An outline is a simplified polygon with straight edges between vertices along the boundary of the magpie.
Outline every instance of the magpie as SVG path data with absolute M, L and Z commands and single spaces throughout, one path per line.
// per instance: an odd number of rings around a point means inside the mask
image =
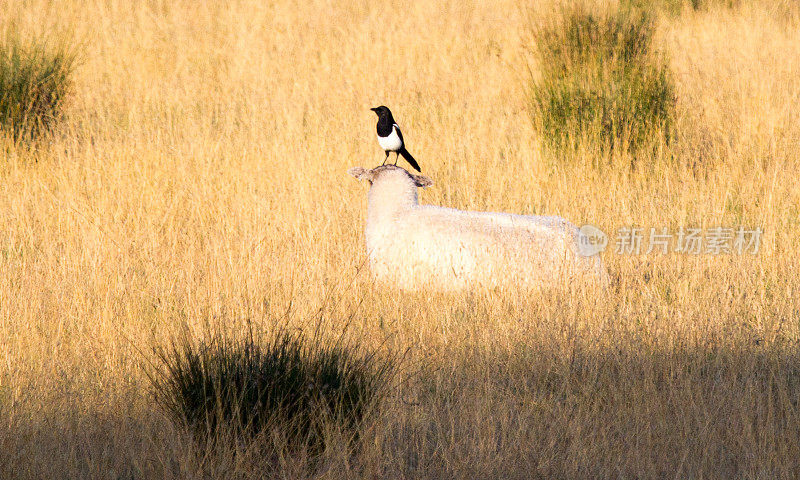
M 378 115 L 377 130 L 378 142 L 385 152 L 386 156 L 382 165 L 385 165 L 391 151 L 396 154 L 395 166 L 396 165 L 398 156 L 402 155 L 407 162 L 417 171 L 421 173 L 421 169 L 416 161 L 406 149 L 400 129 L 394 120 L 391 111 L 385 106 L 381 106 L 370 109 Z

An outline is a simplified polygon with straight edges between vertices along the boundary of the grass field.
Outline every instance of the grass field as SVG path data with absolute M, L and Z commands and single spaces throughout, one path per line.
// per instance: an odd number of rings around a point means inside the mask
M 102 2 L 0 0 L 0 30 L 16 29 L 32 36 L 69 35 L 80 51 L 65 119 L 53 136 L 30 145 L 3 145 L 0 166 L 0 478 L 698 478 L 797 478 L 800 474 L 800 308 L 799 295 L 800 243 L 800 10 L 789 1 L 750 1 L 657 15 L 655 45 L 669 61 L 676 87 L 676 137 L 670 145 L 640 158 L 633 170 L 624 154 L 599 158 L 586 151 L 578 161 L 563 162 L 546 153 L 530 119 L 528 85 L 538 69 L 530 43 L 533 29 L 558 15 L 557 5 L 538 2 L 267 2 L 236 0 L 224 3 L 182 1 Z M 199 446 L 156 405 L 146 373 L 153 349 L 185 331 L 199 338 L 214 330 L 274 332 L 278 327 L 311 331 L 319 327 L 322 338 L 346 337 L 402 359 L 401 373 L 378 412 L 364 428 L 355 453 L 332 441 L 313 469 L 302 455 L 265 455 L 258 445 L 232 439 L 212 447 Z M 481 291 L 452 295 L 400 292 L 372 285 L 364 261 L 365 188 L 345 173 L 352 166 L 372 167 L 384 159 L 374 135 L 375 117 L 369 107 L 389 105 L 402 127 L 408 148 L 435 183 L 422 194 L 422 202 L 466 209 L 561 215 L 578 225 L 591 223 L 612 236 L 603 257 L 613 284 L 602 293 Z M 613 235 L 619 227 L 739 227 L 764 229 L 757 255 L 617 255 Z

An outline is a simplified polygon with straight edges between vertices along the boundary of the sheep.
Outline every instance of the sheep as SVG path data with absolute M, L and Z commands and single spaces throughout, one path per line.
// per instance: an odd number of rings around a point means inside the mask
M 403 290 L 413 291 L 425 288 L 444 291 L 452 291 L 480 287 L 492 288 L 505 286 L 536 288 L 548 286 L 565 286 L 576 283 L 596 282 L 604 286 L 607 282 L 607 275 L 598 254 L 587 258 L 578 252 L 578 229 L 565 219 L 554 216 L 528 216 L 504 213 L 464 211 L 418 203 L 417 188 L 431 186 L 431 178 L 411 173 L 400 167 L 388 165 L 368 170 L 357 166 L 347 171 L 357 179 L 370 182 L 365 233 L 370 271 L 377 282 L 391 284 Z

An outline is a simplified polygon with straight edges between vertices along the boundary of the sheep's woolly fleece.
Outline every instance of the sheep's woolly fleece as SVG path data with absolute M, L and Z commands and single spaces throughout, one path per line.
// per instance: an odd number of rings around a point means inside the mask
M 369 181 L 368 208 L 365 235 L 370 268 L 375 280 L 409 290 L 428 288 L 440 290 L 456 290 L 479 287 L 511 286 L 529 288 L 548 286 L 564 287 L 578 283 L 607 284 L 607 276 L 599 255 L 586 257 L 577 252 L 578 228 L 563 218 L 552 216 L 530 216 L 489 212 L 470 212 L 418 203 L 417 188 L 430 186 L 433 182 L 427 177 L 413 174 L 400 167 L 389 165 L 368 170 L 361 167 L 351 168 L 348 173 L 360 180 Z

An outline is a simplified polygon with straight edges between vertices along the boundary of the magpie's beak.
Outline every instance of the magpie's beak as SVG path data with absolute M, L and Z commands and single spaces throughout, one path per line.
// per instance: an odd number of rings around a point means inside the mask
M 370 108 L 370 110 L 377 113 L 378 109 L 377 107 L 373 108 Z

